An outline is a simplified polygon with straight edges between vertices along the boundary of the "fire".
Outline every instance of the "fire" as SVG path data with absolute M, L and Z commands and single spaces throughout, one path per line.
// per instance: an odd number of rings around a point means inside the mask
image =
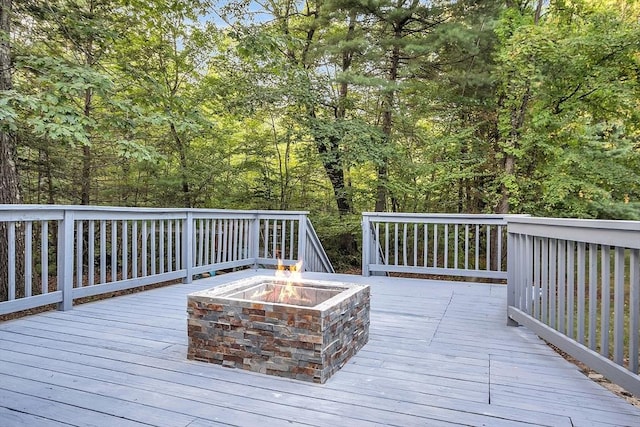
M 295 283 L 301 281 L 302 260 L 298 261 L 296 264 L 289 267 L 288 272 L 281 259 L 278 259 L 278 264 L 275 275 L 279 279 L 285 281 L 286 286 L 282 287 L 281 290 L 277 296 L 277 302 L 283 303 L 287 303 L 291 301 L 301 299 Z
M 250 298 L 270 302 L 275 302 L 289 304 L 295 304 L 304 301 L 308 301 L 308 299 L 301 296 L 299 292 L 300 287 L 295 284 L 301 281 L 302 260 L 287 268 L 283 263 L 281 259 L 278 259 L 278 264 L 275 273 L 277 286 L 272 286 L 264 290 L 255 292 Z

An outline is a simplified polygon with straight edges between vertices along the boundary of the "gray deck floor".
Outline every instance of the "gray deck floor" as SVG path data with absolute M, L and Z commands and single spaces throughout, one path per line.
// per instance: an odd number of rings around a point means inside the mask
M 433 282 L 411 279 L 365 278 L 357 276 L 331 276 L 340 280 L 372 284 L 371 338 L 368 344 L 324 385 L 319 385 L 236 370 L 186 359 L 186 294 L 255 273 L 246 271 L 77 306 L 69 312 L 49 312 L 0 324 L 0 426 L 183 426 L 198 427 L 220 425 L 264 426 L 295 425 L 334 426 L 367 426 L 374 425 L 419 426 L 460 425 L 489 426 L 543 425 L 548 426 L 640 426 L 640 411 L 591 381 L 525 329 L 505 326 L 506 287 L 493 285 Z M 327 279 L 326 275 L 304 274 Z

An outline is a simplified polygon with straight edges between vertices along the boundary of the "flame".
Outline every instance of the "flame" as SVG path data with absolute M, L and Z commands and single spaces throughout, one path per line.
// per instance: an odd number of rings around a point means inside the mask
M 271 302 L 276 302 L 288 304 L 296 304 L 302 302 L 307 302 L 310 300 L 300 295 L 299 290 L 300 286 L 295 285 L 301 281 L 302 275 L 301 276 L 303 262 L 299 261 L 294 265 L 292 265 L 288 268 L 284 265 L 281 259 L 278 259 L 277 268 L 275 272 L 276 281 L 279 286 L 275 286 L 271 288 L 260 291 L 256 291 L 250 298 Z
M 283 287 L 277 297 L 277 301 L 283 303 L 288 303 L 294 300 L 299 300 L 300 296 L 298 292 L 298 287 L 294 285 L 301 280 L 302 261 L 298 261 L 295 265 L 289 266 L 288 272 L 280 259 L 279 258 L 277 268 L 275 273 L 276 277 L 285 281 L 286 286 Z

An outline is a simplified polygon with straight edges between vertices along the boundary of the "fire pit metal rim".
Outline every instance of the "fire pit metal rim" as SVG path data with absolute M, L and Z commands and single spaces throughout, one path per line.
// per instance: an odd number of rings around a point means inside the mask
M 277 302 L 267 302 L 256 300 L 227 296 L 227 294 L 234 294 L 241 291 L 244 288 L 249 288 L 263 282 L 270 282 L 279 283 L 283 281 L 273 276 L 262 275 L 252 276 L 253 277 L 238 280 L 231 283 L 200 291 L 193 292 L 188 296 L 207 300 L 214 302 L 222 300 L 226 301 L 228 300 L 267 305 L 281 305 L 306 309 L 324 311 L 335 305 L 338 301 L 346 298 L 369 286 L 352 283 L 301 278 L 295 282 L 302 285 L 307 284 L 317 286 L 321 286 L 331 289 L 341 288 L 342 291 L 322 302 L 313 306 L 307 306 Z

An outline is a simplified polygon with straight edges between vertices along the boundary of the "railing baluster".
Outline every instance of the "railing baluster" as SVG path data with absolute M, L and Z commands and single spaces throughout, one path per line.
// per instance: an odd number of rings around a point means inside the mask
M 424 256 L 423 263 L 424 267 L 427 267 L 428 263 L 429 247 L 429 234 L 428 223 L 423 224 L 423 231 L 424 235 L 423 240 L 424 240 L 423 253 L 423 258 Z
M 264 258 L 268 258 L 268 246 L 269 226 L 269 220 L 265 218 L 264 222 L 263 243 L 264 252 L 263 256 Z
M 459 246 L 459 225 L 456 223 L 454 226 L 454 261 L 453 268 L 457 269 L 459 264 L 458 260 Z
M 25 242 L 24 265 L 24 294 L 26 298 L 32 296 L 33 292 L 32 276 L 33 276 L 32 270 L 33 266 L 33 221 L 25 221 L 25 230 L 24 234 Z
M 218 222 L 217 245 L 216 263 L 222 262 L 223 238 L 223 224 L 224 220 L 221 218 Z M 265 220 L 265 227 L 263 239 L 264 243 L 263 248 L 264 246 L 264 257 L 267 258 L 268 256 L 268 234 L 269 230 L 268 225 L 268 220 Z
M 138 220 L 134 220 L 132 223 L 132 278 L 139 278 L 138 267 L 138 237 L 139 239 L 138 232 Z
M 237 242 L 235 256 L 235 260 L 239 260 L 244 258 L 243 254 L 244 252 L 244 228 L 245 224 L 244 220 L 239 220 L 237 223 Z
M 557 293 L 558 297 L 557 316 L 557 330 L 562 333 L 565 333 L 566 327 L 565 323 L 566 319 L 565 312 L 566 314 L 566 242 L 563 240 L 559 240 L 557 248 L 557 260 L 558 258 L 557 267 Z
M 433 248 L 433 266 L 434 268 L 438 266 L 437 260 L 438 256 L 438 228 L 437 224 L 433 224 L 433 237 L 434 241 Z
M 100 223 L 100 284 L 106 283 L 107 279 L 106 272 L 106 252 L 107 232 L 106 227 L 107 229 L 107 224 L 105 220 L 101 220 Z
M 117 221 L 111 221 L 111 281 L 113 282 L 117 281 L 117 259 L 118 249 L 117 238 L 118 234 Z
M 177 270 L 181 269 L 182 263 L 182 254 L 181 221 L 179 220 L 175 220 L 175 269 Z
M 211 231 L 210 229 L 211 219 L 203 219 L 204 223 L 204 233 L 202 239 L 204 244 L 203 255 L 203 261 L 201 265 L 209 264 L 210 256 L 210 235 Z
M 158 237 L 159 249 L 159 273 L 161 274 L 165 273 L 165 250 L 166 246 L 165 233 L 165 219 L 159 221 L 159 233 Z
M 512 271 L 512 275 L 509 281 L 513 281 L 513 305 L 522 311 L 522 293 L 524 293 L 522 279 L 522 268 L 514 269 Z M 521 266 L 521 260 L 522 242 L 523 236 L 520 234 L 512 234 L 512 254 L 515 265 Z
M 245 219 L 242 222 L 243 232 L 243 236 L 242 251 L 241 255 L 242 259 L 247 259 L 250 257 L 249 252 L 249 243 L 250 224 L 249 220 Z
M 567 277 L 567 335 L 573 339 L 575 336 L 575 321 L 574 317 L 575 307 L 575 243 L 572 241 L 567 241 L 567 269 L 566 273 Z
M 385 264 L 388 265 L 390 264 L 389 247 L 389 223 L 385 221 Z
M 613 361 L 623 366 L 624 350 L 624 327 L 625 311 L 624 307 L 625 297 L 625 248 L 615 247 L 614 274 L 614 328 L 613 332 L 614 340 L 614 344 Z
M 629 305 L 630 309 L 629 316 L 629 344 L 628 348 L 629 360 L 629 369 L 634 373 L 638 373 L 639 357 L 640 309 L 640 249 L 632 249 L 630 255 L 630 271 L 629 275 L 630 279 L 630 287 L 629 292 L 630 296 Z
M 280 235 L 281 241 L 281 258 L 286 258 L 287 251 L 286 250 L 286 220 L 282 220 L 281 223 L 281 237 Z
M 549 296 L 549 242 L 547 238 L 543 238 L 541 241 L 541 253 L 542 251 L 541 265 L 542 269 L 541 274 L 542 287 L 541 316 L 541 321 L 548 324 L 549 320 L 549 303 L 548 305 Z
M 522 255 L 523 258 L 521 264 L 523 272 L 522 273 L 522 292 L 524 295 L 524 311 L 530 315 L 532 312 L 532 303 L 533 297 L 530 284 L 533 276 L 533 238 L 526 234 L 522 239 L 523 246 Z
M 403 224 L 403 245 L 402 243 L 403 249 L 403 265 L 405 266 L 408 264 L 407 259 L 407 254 L 408 250 L 407 243 L 407 223 Z
M 588 345 L 591 350 L 596 350 L 596 315 L 598 293 L 597 284 L 597 257 L 597 244 L 589 244 L 589 306 L 588 310 L 589 314 L 588 329 Z
M 557 330 L 557 263 L 557 239 L 549 239 L 549 256 L 548 260 L 549 270 L 549 296 L 548 294 L 549 302 L 549 326 Z
M 414 267 L 418 265 L 418 224 L 414 224 L 413 233 L 413 265 Z
M 449 237 L 448 228 L 448 224 L 444 224 L 444 255 L 443 266 L 445 269 L 448 268 L 448 259 L 449 253 L 448 249 Z
M 497 237 L 497 247 L 496 270 L 499 271 L 503 271 L 502 264 L 502 253 L 503 227 L 499 225 L 497 227 L 496 239 Z
M 491 229 L 490 225 L 487 225 L 486 228 L 486 269 L 487 271 L 491 270 Z
M 151 257 L 150 261 L 151 269 L 151 275 L 155 275 L 157 270 L 156 269 L 157 252 L 156 226 L 156 222 L 154 219 L 151 223 Z M 193 244 L 195 244 L 195 240 L 193 240 Z
M 277 228 L 278 220 L 274 220 L 273 222 L 272 233 L 272 257 L 281 258 L 280 254 L 278 254 L 277 245 L 278 239 Z M 228 223 L 229 222 L 225 223 L 225 236 L 227 235 L 228 227 L 227 229 Z M 226 238 L 225 240 L 225 250 L 226 248 Z
M 237 219 L 233 219 L 233 243 L 232 247 L 231 260 L 234 261 L 238 260 L 238 253 L 240 244 L 239 237 L 240 236 L 239 231 L 239 223 Z
M 465 237 L 464 262 L 464 268 L 465 270 L 469 269 L 469 225 L 465 223 Z
M 398 224 L 397 221 L 394 225 L 394 265 L 398 266 L 398 260 L 399 256 L 398 251 L 399 253 L 398 246 L 398 239 L 399 241 L 398 232 Z
M 480 241 L 480 228 L 478 224 L 476 224 L 475 229 L 475 269 L 478 270 L 480 269 L 479 265 L 479 261 Z
M 121 280 L 126 280 L 128 277 L 128 221 L 123 219 L 122 224 L 122 267 Z
M 205 238 L 204 233 L 204 219 L 194 219 L 198 224 L 196 236 L 197 242 L 197 262 L 196 266 L 200 266 L 204 265 L 204 242 Z
M 576 338 L 578 342 L 584 345 L 585 343 L 585 313 L 586 281 L 586 244 L 583 242 L 578 242 L 577 263 L 577 334 Z
M 76 246 L 75 244 L 76 259 L 75 263 L 76 267 L 76 276 L 75 287 L 79 288 L 83 286 L 83 277 L 82 279 L 83 271 L 83 262 L 82 258 L 83 252 L 83 221 L 77 221 L 76 224 Z
M 227 263 L 228 259 L 228 250 L 230 242 L 229 235 L 230 224 L 230 220 L 225 218 L 224 222 L 223 241 L 222 261 Z M 276 226 L 277 221 L 274 221 L 274 231 Z M 275 234 L 274 236 L 274 242 L 275 240 Z
M 167 260 L 167 271 L 169 272 L 174 271 L 173 266 L 173 253 L 174 249 L 173 242 L 173 221 L 168 219 L 167 224 L 167 254 L 166 252 Z M 202 236 L 202 237 L 204 241 L 204 236 Z
M 210 246 L 211 248 L 208 260 L 210 264 L 214 264 L 216 262 L 217 236 L 217 220 L 213 218 L 211 228 L 211 233 L 209 237 L 210 241 Z
M 146 220 L 142 222 L 142 251 L 141 255 L 142 273 L 143 278 L 148 275 L 148 267 L 149 263 L 148 252 L 148 243 L 149 239 L 148 232 L 148 223 Z
M 541 319 L 541 281 L 541 272 L 543 264 L 541 262 L 541 239 L 537 237 L 533 237 L 533 284 L 532 295 L 533 313 L 533 317 L 539 320 Z
M 294 222 L 290 220 L 290 230 L 289 253 L 289 257 L 290 259 L 294 259 L 294 237 L 295 233 Z
M 48 282 L 49 280 L 49 263 L 48 254 L 49 250 L 48 237 L 49 239 L 48 221 L 41 221 L 41 284 L 41 288 L 42 294 L 47 294 L 49 290 Z
M 611 260 L 610 253 L 610 246 L 606 245 L 602 245 L 601 250 L 601 255 L 602 259 L 601 264 L 601 278 L 602 282 L 601 295 L 601 349 L 600 353 L 607 358 L 610 354 L 609 349 L 610 310 L 610 264 Z
M 95 283 L 95 221 L 91 219 L 88 223 L 88 240 L 87 244 L 88 254 L 87 262 L 88 266 L 88 286 L 93 286 Z

